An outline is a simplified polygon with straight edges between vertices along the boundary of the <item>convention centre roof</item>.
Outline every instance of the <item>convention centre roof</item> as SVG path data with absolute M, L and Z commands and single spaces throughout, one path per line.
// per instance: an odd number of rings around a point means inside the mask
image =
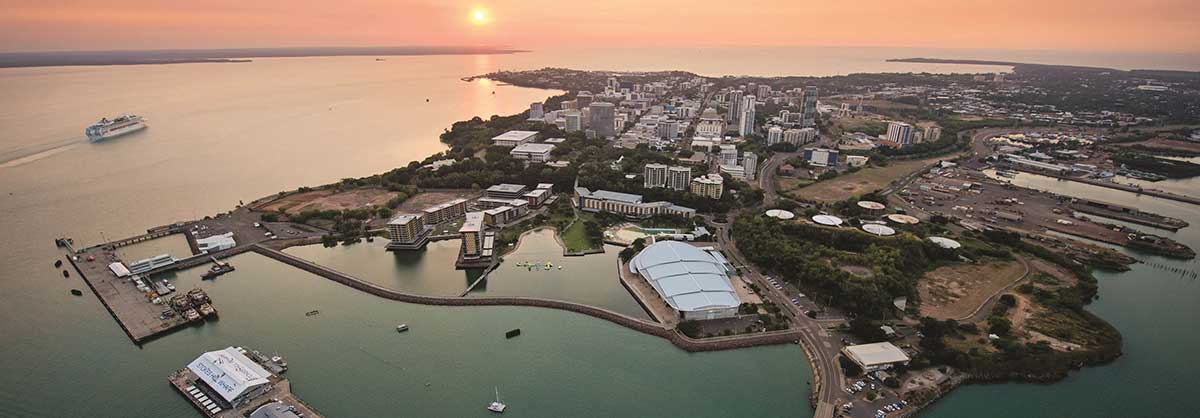
M 674 241 L 660 241 L 649 246 L 633 258 L 630 263 L 630 270 L 646 279 L 667 303 L 673 308 L 679 311 L 696 311 L 737 307 L 740 302 L 731 284 L 725 264 L 711 253 L 685 243 Z

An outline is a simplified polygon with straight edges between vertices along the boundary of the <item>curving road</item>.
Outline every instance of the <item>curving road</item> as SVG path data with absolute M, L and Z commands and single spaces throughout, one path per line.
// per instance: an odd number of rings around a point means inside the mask
M 764 200 L 763 204 L 767 206 L 773 205 L 779 198 L 776 188 L 775 180 L 777 169 L 782 163 L 791 158 L 801 154 L 796 152 L 789 153 L 777 153 L 767 160 L 757 178 L 759 179 L 758 184 L 759 188 L 764 191 Z
M 811 363 L 814 375 L 813 384 L 820 385 L 812 390 L 816 397 L 814 418 L 832 418 L 835 414 L 836 406 L 842 403 L 843 387 L 847 386 L 837 361 L 837 354 L 842 344 L 828 333 L 822 323 L 805 315 L 799 307 L 791 303 L 789 295 L 783 291 L 774 288 L 746 259 L 738 250 L 729 225 L 722 225 L 717 228 L 718 242 L 731 263 L 740 267 L 744 276 L 766 291 L 769 298 L 778 306 L 782 307 L 794 320 L 806 355 Z M 737 217 L 736 211 L 727 215 L 731 220 Z

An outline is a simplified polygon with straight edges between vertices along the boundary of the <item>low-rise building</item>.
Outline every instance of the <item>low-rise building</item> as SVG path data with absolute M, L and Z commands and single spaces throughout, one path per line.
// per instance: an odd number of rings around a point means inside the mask
M 531 208 L 535 208 L 539 207 L 547 201 L 552 194 L 552 189 L 536 189 L 525 194 L 524 197 Z
M 483 211 L 484 217 L 484 225 L 489 226 L 493 226 L 502 225 L 508 222 L 512 215 L 512 206 L 501 206 L 496 208 L 488 209 Z
M 679 206 L 667 201 L 653 202 L 644 202 L 641 195 L 632 194 L 601 190 L 592 191 L 581 187 L 576 187 L 576 204 L 581 210 L 589 212 L 606 212 L 622 214 L 630 218 L 644 218 L 661 214 L 690 217 L 695 215 L 695 209 Z
M 712 108 L 706 108 L 701 114 L 695 130 L 695 135 L 702 137 L 723 137 L 726 127 L 724 119 Z
M 233 238 L 234 232 L 228 232 L 224 234 L 215 235 L 203 238 L 199 238 L 195 239 L 197 247 L 201 253 L 210 253 L 224 250 L 232 248 L 236 246 L 236 240 Z
M 220 396 L 229 405 L 236 408 L 245 405 L 272 389 L 271 374 L 261 366 L 234 347 L 228 347 L 224 349 L 204 353 L 188 364 L 187 369 L 199 378 L 194 384 L 203 386 Z
M 519 205 L 528 206 L 528 202 L 523 194 L 522 197 L 517 199 L 495 198 L 486 197 L 478 199 L 476 202 L 476 207 L 480 209 L 490 209 L 505 206 L 514 206 Z
M 723 174 L 727 174 L 736 179 L 743 180 L 747 180 L 747 173 L 744 167 L 739 165 L 725 165 L 723 164 L 719 166 L 719 172 Z
M 838 151 L 829 149 L 819 148 L 807 148 L 803 150 L 803 159 L 813 166 L 824 167 L 829 167 L 836 166 L 838 161 L 839 155 Z
M 423 223 L 429 225 L 434 225 L 463 217 L 466 212 L 468 201 L 467 199 L 458 198 L 440 204 L 428 207 L 423 210 Z
M 515 147 L 521 144 L 537 141 L 538 131 L 523 131 L 515 130 L 513 131 L 508 131 L 502 134 L 492 138 L 493 145 L 508 147 Z
M 550 160 L 552 151 L 555 147 L 555 144 L 539 143 L 524 143 L 514 147 L 510 152 L 510 155 L 517 159 L 529 161 L 531 163 L 544 163 Z
M 908 363 L 910 359 L 903 351 L 894 345 L 888 342 L 847 346 L 842 349 L 842 354 L 862 368 L 864 372 L 868 372 L 887 369 L 897 365 L 903 365 Z
M 849 155 L 845 157 L 848 167 L 864 167 L 869 160 L 869 157 L 865 156 L 855 155 Z
M 156 256 L 136 261 L 127 265 L 130 273 L 136 275 L 175 263 L 175 262 L 179 260 L 169 254 L 164 253 Z
M 526 185 L 514 184 L 498 184 L 490 187 L 485 191 L 485 197 L 489 198 L 506 199 L 517 199 L 522 197 L 526 193 L 527 189 Z

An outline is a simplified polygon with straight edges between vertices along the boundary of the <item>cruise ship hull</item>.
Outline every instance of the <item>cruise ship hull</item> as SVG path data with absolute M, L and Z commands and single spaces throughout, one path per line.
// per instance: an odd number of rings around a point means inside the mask
M 142 130 L 147 127 L 145 123 L 138 123 L 131 125 L 106 131 L 102 133 L 96 132 L 86 132 L 87 135 L 90 142 L 98 142 Z

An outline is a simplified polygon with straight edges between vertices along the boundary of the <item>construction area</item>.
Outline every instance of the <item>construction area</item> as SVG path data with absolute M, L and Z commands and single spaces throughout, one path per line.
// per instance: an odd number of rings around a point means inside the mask
M 951 319 L 958 320 L 968 319 L 980 309 L 989 298 L 1007 289 L 1029 274 L 1029 267 L 1026 260 L 992 260 L 975 263 L 966 263 L 940 267 L 925 274 L 917 284 L 921 302 L 920 315 L 943 320 Z
M 833 203 L 864 195 L 871 192 L 883 189 L 894 182 L 937 162 L 940 159 L 935 159 L 895 161 L 884 167 L 875 166 L 867 167 L 855 172 L 840 175 L 831 179 L 823 180 L 810 184 L 806 182 L 783 177 L 778 178 L 781 193 L 805 201 L 811 201 L 823 203 Z

